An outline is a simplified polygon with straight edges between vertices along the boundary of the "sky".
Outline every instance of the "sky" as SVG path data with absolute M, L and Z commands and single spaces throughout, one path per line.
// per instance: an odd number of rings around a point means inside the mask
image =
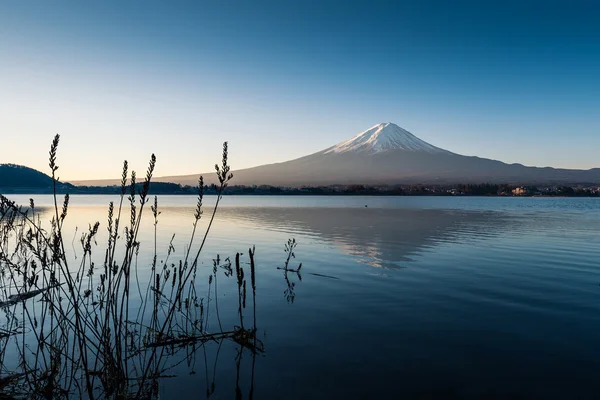
M 47 153 L 54 134 L 62 135 L 58 158 L 61 181 L 119 177 L 124 158 L 139 174 L 144 171 L 151 153 L 157 154 L 156 176 L 192 174 L 212 171 L 220 156 L 222 141 L 229 140 L 231 168 L 238 169 L 297 158 L 327 148 L 381 122 L 393 122 L 433 145 L 461 154 L 472 155 L 528 165 L 586 169 L 600 166 L 600 43 L 599 6 L 590 1 L 505 1 L 501 2 L 427 1 L 396 2 L 310 1 L 124 1 L 0 0 L 0 162 L 20 163 L 48 173 Z

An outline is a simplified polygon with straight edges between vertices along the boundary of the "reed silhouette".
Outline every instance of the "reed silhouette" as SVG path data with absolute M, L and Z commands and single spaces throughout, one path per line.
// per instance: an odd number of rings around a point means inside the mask
M 21 206 L 0 194 L 0 296 L 0 311 L 4 316 L 0 330 L 0 392 L 3 396 L 46 399 L 73 397 L 125 399 L 130 398 L 157 398 L 160 379 L 171 377 L 170 370 L 187 361 L 193 374 L 197 352 L 203 349 L 208 397 L 215 391 L 215 371 L 210 381 L 206 343 L 219 343 L 214 362 L 214 372 L 223 341 L 232 341 L 239 347 L 237 361 L 236 398 L 243 396 L 239 384 L 240 368 L 243 352 L 252 353 L 252 375 L 249 398 L 254 394 L 254 367 L 257 354 L 264 352 L 264 346 L 257 334 L 255 248 L 249 248 L 247 256 L 238 252 L 233 260 L 216 257 L 207 282 L 198 282 L 199 261 L 225 189 L 233 176 L 230 171 L 227 142 L 223 143 L 222 162 L 214 166 L 219 182 L 216 201 L 204 232 L 199 233 L 199 222 L 203 216 L 204 180 L 200 177 L 191 234 L 185 252 L 178 258 L 171 241 L 166 254 L 160 255 L 157 249 L 157 234 L 160 212 L 158 197 L 150 198 L 148 194 L 157 158 L 152 154 L 142 184 L 137 183 L 135 170 L 130 172 L 127 160 L 123 164 L 119 200 L 108 204 L 106 227 L 108 237 L 105 247 L 99 255 L 103 261 L 97 264 L 97 238 L 101 222 L 92 223 L 79 239 L 80 254 L 69 255 L 66 251 L 64 225 L 69 209 L 69 194 L 60 200 L 57 194 L 57 156 L 60 136 L 56 135 L 49 151 L 49 164 L 53 185 L 54 204 L 49 229 L 45 227 L 32 199 L 28 206 Z M 235 277 L 238 323 L 226 327 L 222 323 L 219 310 L 218 281 Z M 144 211 L 149 202 L 153 219 L 154 248 L 142 250 L 138 236 Z M 139 251 L 153 251 L 149 277 L 144 281 L 138 267 Z M 200 286 L 206 284 L 207 295 L 200 297 Z M 213 312 L 219 324 L 208 324 Z M 74 251 L 76 232 L 70 244 Z M 250 291 L 247 282 L 247 268 L 250 275 Z M 252 308 L 251 315 L 246 315 L 247 305 Z M 293 255 L 292 246 L 285 267 Z M 248 268 L 241 259 L 248 257 Z

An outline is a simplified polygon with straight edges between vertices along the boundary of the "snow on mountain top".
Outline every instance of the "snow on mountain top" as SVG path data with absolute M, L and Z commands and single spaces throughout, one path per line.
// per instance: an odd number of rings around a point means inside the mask
M 358 152 L 377 153 L 392 150 L 401 150 L 418 152 L 437 153 L 447 153 L 447 151 L 436 147 L 418 138 L 409 132 L 398 126 L 389 122 L 387 123 L 381 123 L 374 126 L 350 139 L 336 145 L 325 151 L 325 154 L 332 153 Z

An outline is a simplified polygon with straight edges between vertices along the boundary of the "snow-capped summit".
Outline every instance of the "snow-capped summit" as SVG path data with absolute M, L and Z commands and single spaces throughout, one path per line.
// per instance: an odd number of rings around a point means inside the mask
M 378 124 L 372 127 L 350 139 L 340 143 L 326 150 L 324 154 L 333 153 L 344 153 L 348 152 L 363 153 L 376 153 L 394 150 L 402 150 L 416 152 L 425 152 L 433 154 L 440 153 L 448 153 L 447 151 L 434 146 L 418 138 L 409 132 L 395 124 L 388 122 Z

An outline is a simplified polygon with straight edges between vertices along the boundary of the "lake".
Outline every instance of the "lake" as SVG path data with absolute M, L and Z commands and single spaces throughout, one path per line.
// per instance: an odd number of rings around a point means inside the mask
M 265 352 L 254 359 L 248 351 L 241 356 L 235 345 L 209 345 L 191 362 L 182 363 L 170 372 L 174 377 L 160 381 L 161 398 L 206 397 L 207 389 L 214 385 L 213 399 L 235 398 L 237 386 L 242 397 L 247 399 L 252 385 L 254 399 L 273 398 L 300 399 L 360 398 L 598 398 L 600 391 L 600 199 L 580 198 L 388 197 L 224 196 L 201 259 L 199 274 L 208 280 L 215 256 L 232 257 L 256 245 L 257 279 L 257 321 Z M 158 254 L 166 254 L 170 241 L 179 257 L 185 251 L 191 232 L 196 198 L 189 196 L 160 196 L 157 236 Z M 73 195 L 64 230 L 73 257 L 82 251 L 77 239 L 90 223 L 101 221 L 96 257 L 101 264 L 106 238 L 106 213 L 108 202 L 117 197 Z M 222 322 L 235 321 L 237 294 L 230 283 L 219 289 Z M 291 237 L 298 243 L 290 269 L 302 263 L 301 278 L 291 272 L 292 294 L 281 270 L 286 258 L 284 246 Z M 140 234 L 142 249 L 154 246 L 153 218 L 148 208 Z M 153 256 L 150 250 L 137 256 L 141 274 L 148 272 Z M 202 228 L 207 224 L 215 198 L 207 196 Z M 33 196 L 40 210 L 51 204 L 50 196 Z M 30 196 L 11 195 L 12 199 L 27 205 Z M 42 211 L 42 219 L 50 220 L 52 214 Z

